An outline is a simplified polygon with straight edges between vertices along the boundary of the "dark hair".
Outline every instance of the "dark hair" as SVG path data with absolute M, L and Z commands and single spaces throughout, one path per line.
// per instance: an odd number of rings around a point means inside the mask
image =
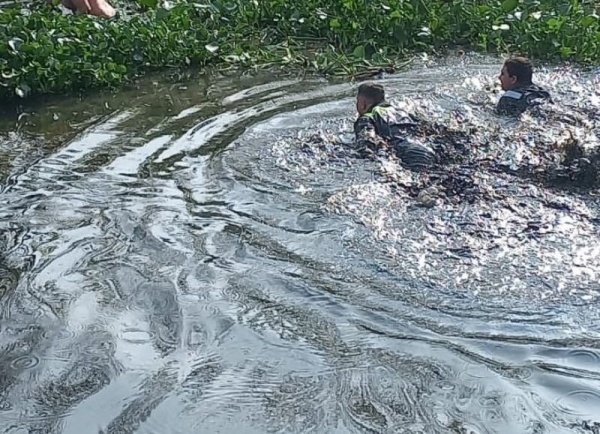
M 359 86 L 358 91 L 358 96 L 361 96 L 373 104 L 379 104 L 385 100 L 385 91 L 382 85 L 374 83 L 364 83 Z
M 532 64 L 530 60 L 524 57 L 514 57 L 505 61 L 504 65 L 507 71 L 510 76 L 516 76 L 518 84 L 522 84 L 527 85 L 532 83 L 533 68 Z

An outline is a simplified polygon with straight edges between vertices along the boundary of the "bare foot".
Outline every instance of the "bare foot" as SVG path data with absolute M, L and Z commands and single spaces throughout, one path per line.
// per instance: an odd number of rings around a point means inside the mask
M 116 12 L 114 8 L 105 0 L 88 0 L 91 7 L 91 14 L 102 17 L 111 18 L 115 16 Z
M 105 18 L 110 18 L 115 16 L 116 12 L 114 8 L 108 3 L 104 0 L 62 0 L 63 5 L 73 11 L 83 14 L 89 14 Z

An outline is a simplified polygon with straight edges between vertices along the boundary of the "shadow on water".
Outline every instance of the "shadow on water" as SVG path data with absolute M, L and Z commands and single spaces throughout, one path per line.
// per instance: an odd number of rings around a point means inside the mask
M 534 181 L 518 171 L 524 167 L 548 171 L 560 165 L 548 150 L 566 128 L 590 147 L 598 138 L 598 120 L 587 109 L 599 106 L 598 77 L 563 68 L 541 71 L 538 78 L 561 101 L 578 105 L 578 121 L 549 114 L 543 119 L 528 117 L 518 122 L 495 118 L 490 110 L 497 95 L 491 91 L 500 63 L 493 59 L 468 58 L 465 65 L 452 60 L 384 79 L 392 100 L 413 107 L 422 116 L 469 137 L 471 172 L 464 174 L 464 161 L 448 167 L 446 172 L 418 177 L 398 170 L 394 162 L 347 159 L 333 138 L 350 132 L 355 85 L 272 75 L 201 77 L 177 85 L 151 81 L 117 96 L 97 95 L 82 100 L 63 100 L 3 122 L 0 141 L 0 433 L 259 433 L 270 432 L 367 433 L 600 433 L 600 364 L 598 190 L 572 191 Z M 417 207 L 418 192 L 432 186 L 442 190 L 434 207 Z M 321 130 L 320 142 L 307 138 Z

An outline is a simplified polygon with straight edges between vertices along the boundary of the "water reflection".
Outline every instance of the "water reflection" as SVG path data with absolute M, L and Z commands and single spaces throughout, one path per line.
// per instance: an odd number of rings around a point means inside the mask
M 542 71 L 537 81 L 555 91 L 558 101 L 573 103 L 567 120 L 559 110 L 517 123 L 496 118 L 489 112 L 494 96 L 485 90 L 494 84 L 499 61 L 473 58 L 463 65 L 430 66 L 386 79 L 392 98 L 453 130 L 453 143 L 465 147 L 465 154 L 444 173 L 425 177 L 399 172 L 394 164 L 348 159 L 333 138 L 350 130 L 354 86 L 315 79 L 222 76 L 176 85 L 155 83 L 117 96 L 102 95 L 45 106 L 23 118 L 17 131 L 9 119 L 0 142 L 0 321 L 0 433 L 79 433 L 304 432 L 485 433 L 596 432 L 600 426 L 599 357 L 597 198 L 595 190 L 569 191 L 532 176 L 537 168 L 548 174 L 554 168 L 541 150 L 554 144 L 558 133 L 568 128 L 590 147 L 597 141 L 598 117 L 584 110 L 598 102 L 598 77 L 564 69 Z M 417 192 L 426 184 L 445 192 L 433 208 L 417 207 Z M 464 171 L 468 160 L 478 170 Z M 485 157 L 499 164 L 483 166 Z

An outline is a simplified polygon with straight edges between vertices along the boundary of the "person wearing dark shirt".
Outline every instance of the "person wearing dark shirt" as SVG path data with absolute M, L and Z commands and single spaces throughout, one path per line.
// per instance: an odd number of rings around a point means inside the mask
M 432 165 L 435 161 L 435 153 L 422 144 L 413 142 L 407 137 L 407 133 L 417 126 L 417 121 L 407 113 L 391 106 L 386 100 L 383 86 L 373 83 L 364 83 L 359 86 L 357 95 L 356 108 L 359 115 L 354 125 L 356 151 L 364 155 L 394 152 L 403 164 L 414 170 L 419 170 Z
M 533 84 L 532 80 L 533 70 L 531 62 L 527 59 L 522 57 L 515 57 L 505 61 L 499 77 L 502 88 L 505 92 L 498 102 L 497 110 L 500 114 L 517 115 L 521 114 L 531 107 L 542 104 L 544 102 L 552 102 L 550 94 L 540 86 Z

